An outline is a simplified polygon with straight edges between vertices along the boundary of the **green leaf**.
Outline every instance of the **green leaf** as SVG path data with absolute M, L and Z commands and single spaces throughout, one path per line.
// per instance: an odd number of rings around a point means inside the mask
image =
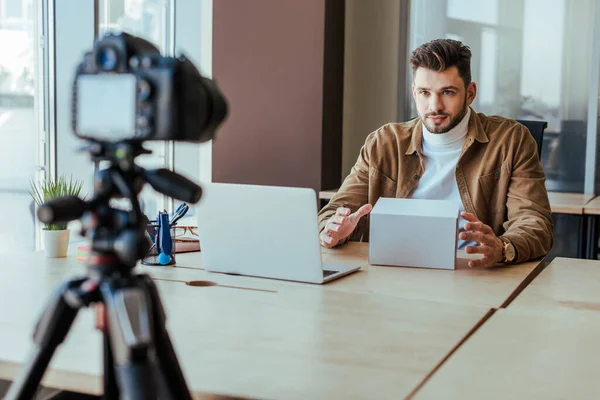
M 58 197 L 69 196 L 79 196 L 83 185 L 83 181 L 77 179 L 73 179 L 72 175 L 67 179 L 66 175 L 62 175 L 55 180 L 50 179 L 36 184 L 33 180 L 30 183 L 31 189 L 28 191 L 38 207 L 51 200 Z M 62 230 L 67 229 L 67 224 L 48 224 L 44 229 L 51 230 Z

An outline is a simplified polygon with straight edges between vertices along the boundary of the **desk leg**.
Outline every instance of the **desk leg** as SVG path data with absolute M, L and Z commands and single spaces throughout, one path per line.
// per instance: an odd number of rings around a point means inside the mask
M 587 219 L 587 245 L 586 258 L 596 260 L 598 257 L 598 222 L 599 216 L 593 215 L 588 215 L 583 217 Z
M 587 254 L 587 221 L 586 216 L 580 214 L 579 219 L 580 219 L 579 226 L 578 249 L 577 254 L 577 258 L 582 259 L 586 258 Z

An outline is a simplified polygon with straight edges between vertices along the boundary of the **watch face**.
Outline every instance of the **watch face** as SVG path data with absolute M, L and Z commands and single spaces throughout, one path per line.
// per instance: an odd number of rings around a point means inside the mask
M 509 243 L 507 243 L 507 245 L 505 247 L 505 253 L 506 259 L 510 262 L 514 260 L 515 258 L 515 250 L 513 245 Z

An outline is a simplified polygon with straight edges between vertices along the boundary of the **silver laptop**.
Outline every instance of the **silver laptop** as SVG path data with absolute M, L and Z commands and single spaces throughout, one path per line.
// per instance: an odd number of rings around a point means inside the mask
M 318 234 L 317 211 L 317 198 L 314 189 L 250 185 L 212 183 L 203 185 L 203 196 L 197 205 L 198 229 L 203 267 L 209 271 L 287 280 L 322 284 L 359 270 L 360 266 L 322 263 Z

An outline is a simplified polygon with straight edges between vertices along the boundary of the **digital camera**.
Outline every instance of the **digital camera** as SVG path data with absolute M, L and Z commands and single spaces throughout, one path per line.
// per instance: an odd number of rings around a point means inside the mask
M 146 40 L 124 33 L 106 35 L 96 41 L 92 50 L 86 54 L 77 68 L 73 85 L 72 102 L 72 126 L 76 136 L 84 139 L 106 142 L 164 140 L 204 143 L 213 138 L 216 128 L 227 117 L 227 102 L 213 80 L 203 77 L 192 63 L 185 57 L 163 57 L 157 48 Z

